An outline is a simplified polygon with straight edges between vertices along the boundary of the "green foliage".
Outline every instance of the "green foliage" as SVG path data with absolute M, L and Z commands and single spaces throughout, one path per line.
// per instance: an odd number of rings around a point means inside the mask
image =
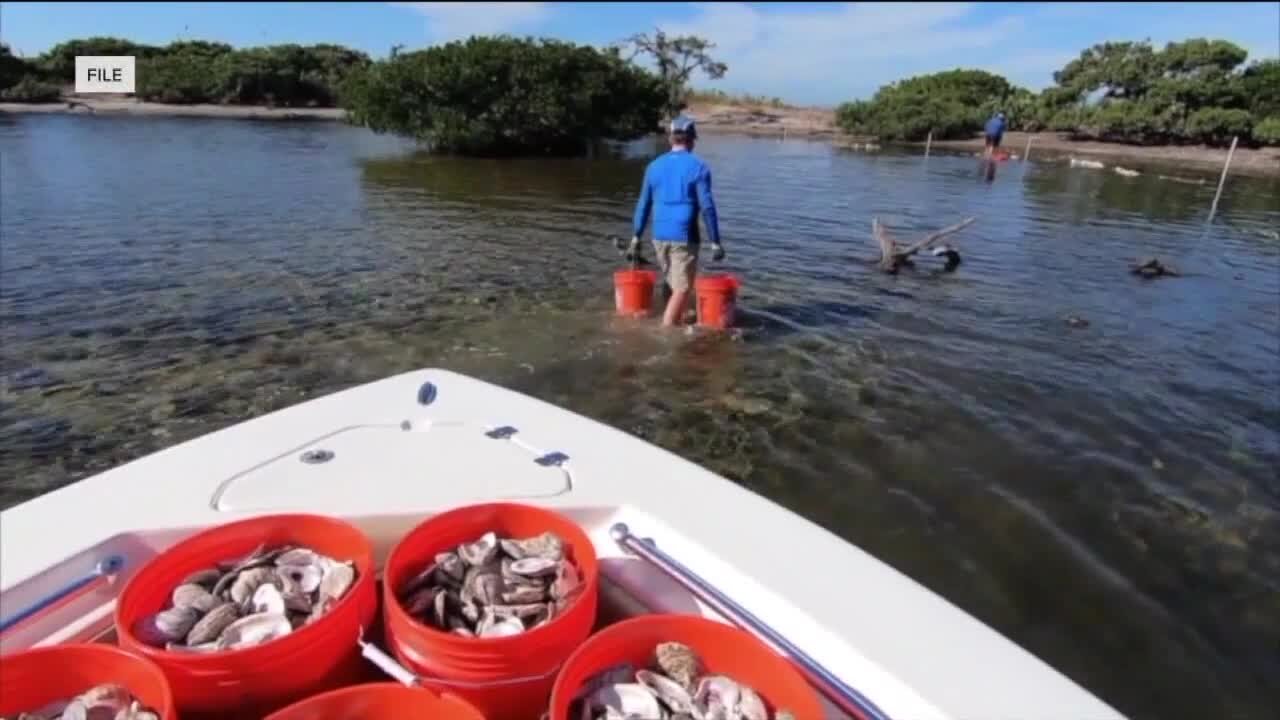
M 397 53 L 351 76 L 343 88 L 352 121 L 377 131 L 403 134 L 427 142 L 435 151 L 474 155 L 571 154 L 583 152 L 592 141 L 600 139 L 629 140 L 657 129 L 665 91 L 658 79 L 621 59 L 617 54 L 559 41 L 497 37 L 476 37 L 410 53 Z
M 10 49 L 7 45 L 0 43 L 0 90 L 10 88 L 29 75 L 35 73 L 35 68 L 22 58 L 13 55 Z
M 722 78 L 728 69 L 726 64 L 715 60 L 709 55 L 709 51 L 715 48 L 715 44 L 698 36 L 682 36 L 670 37 L 658 29 L 653 35 L 639 34 L 633 36 L 625 42 L 632 47 L 631 59 L 641 56 L 649 58 L 655 65 L 658 77 L 664 89 L 665 101 L 662 109 L 667 117 L 673 117 L 686 107 L 689 99 L 688 83 L 694 72 L 700 71 L 712 80 Z M 620 48 L 613 51 L 620 56 Z
M 56 45 L 40 57 L 39 67 L 53 79 L 67 84 L 74 83 L 75 59 L 76 55 L 87 56 L 95 56 L 132 55 L 139 59 L 148 58 L 161 52 L 160 48 L 136 43 L 120 38 L 95 36 L 88 38 L 72 40 Z
M 772 97 L 747 94 L 732 94 L 716 89 L 703 90 L 691 89 L 685 94 L 684 101 L 689 103 L 721 104 L 739 106 L 756 106 L 782 109 L 790 107 L 786 102 L 779 97 Z
M 1228 144 L 1233 136 L 1239 136 L 1246 139 L 1251 137 L 1254 123 L 1253 115 L 1244 109 L 1230 109 L 1214 107 L 1200 109 L 1191 114 L 1186 121 L 1185 134 L 1189 139 L 1207 144 Z
M 1265 119 L 1255 125 L 1253 129 L 1253 135 L 1256 141 L 1262 144 L 1272 146 L 1280 146 L 1280 116 L 1273 116 Z
M 1109 42 L 1091 46 L 1053 75 L 1056 83 L 1038 94 L 1010 86 L 1003 78 L 978 71 L 954 71 L 918 77 L 882 87 L 869 102 L 848 103 L 837 110 L 837 124 L 848 132 L 875 134 L 887 140 L 920 140 L 931 130 L 935 138 L 970 137 L 979 130 L 983 121 L 998 109 L 1006 110 L 1010 130 L 1070 132 L 1074 137 L 1140 144 L 1196 142 L 1223 145 L 1236 135 L 1245 141 L 1271 142 L 1272 119 L 1280 115 L 1280 61 L 1269 60 L 1242 67 L 1248 56 L 1244 49 L 1227 41 L 1198 38 L 1168 44 L 1159 51 L 1148 42 Z
M 1026 105 L 1028 92 L 1014 88 L 1002 77 L 979 70 L 954 70 L 914 77 L 881 87 L 871 100 L 845 104 L 837 108 L 836 123 L 848 133 L 874 135 L 884 140 L 923 141 L 931 131 L 935 139 L 967 138 L 980 129 L 987 118 L 997 110 L 1012 105 Z
M 284 45 L 236 50 L 225 44 L 200 41 L 174 42 L 151 57 L 139 61 L 137 96 L 148 101 L 185 104 L 196 103 L 257 104 L 288 107 L 305 106 L 333 107 L 338 103 L 338 89 L 351 72 L 369 64 L 368 55 L 335 45 Z
M 61 91 L 60 86 L 42 81 L 33 75 L 25 75 L 18 82 L 0 91 L 0 100 L 11 102 L 34 103 L 47 103 L 58 102 L 61 98 Z

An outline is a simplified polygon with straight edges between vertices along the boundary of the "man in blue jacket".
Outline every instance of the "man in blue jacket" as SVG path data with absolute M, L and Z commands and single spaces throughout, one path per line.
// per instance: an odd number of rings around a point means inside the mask
M 1004 112 L 997 112 L 993 117 L 988 120 L 984 128 L 985 134 L 985 153 L 989 155 L 994 149 L 998 148 L 1001 142 L 1003 134 L 1006 128 L 1006 120 Z
M 646 227 L 651 209 L 653 213 L 652 232 L 656 256 L 670 294 L 663 318 L 663 325 L 676 325 L 681 321 L 686 303 L 696 276 L 700 237 L 697 217 L 701 214 L 713 251 L 713 259 L 719 261 L 726 255 L 720 241 L 717 213 L 712 194 L 710 168 L 692 152 L 698 135 L 692 119 L 681 116 L 672 121 L 670 127 L 671 150 L 655 159 L 647 166 L 635 212 L 629 253 L 633 256 L 638 252 L 640 239 Z

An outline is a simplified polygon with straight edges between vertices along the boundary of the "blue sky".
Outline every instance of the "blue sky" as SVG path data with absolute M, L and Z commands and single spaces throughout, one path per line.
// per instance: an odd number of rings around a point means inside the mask
M 718 57 L 729 64 L 729 73 L 717 83 L 697 82 L 698 86 L 781 97 L 789 101 L 825 105 L 871 94 L 880 84 L 909 75 L 959 67 L 987 69 L 1034 89 L 1050 84 L 1052 73 L 1092 43 L 1149 38 L 1157 44 L 1201 35 L 1239 42 L 1255 58 L 1280 56 L 1280 2 L 1248 3 L 406 3 L 0 3 L 0 38 L 22 54 L 33 55 L 66 38 L 111 34 L 158 45 L 180 38 L 218 39 L 238 46 L 287 42 L 335 42 L 382 56 L 396 43 L 411 49 L 476 33 L 506 32 L 547 36 L 601 45 L 656 26 L 675 33 L 696 33 L 718 43 Z

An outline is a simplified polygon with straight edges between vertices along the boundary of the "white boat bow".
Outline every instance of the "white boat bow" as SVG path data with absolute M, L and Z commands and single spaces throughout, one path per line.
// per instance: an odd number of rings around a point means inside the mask
M 600 554 L 605 606 L 624 614 L 647 611 L 694 612 L 720 619 L 712 606 L 621 546 L 609 531 L 620 522 L 757 617 L 893 720 L 1107 720 L 1124 717 L 1041 660 L 909 578 L 815 524 L 684 459 L 627 434 L 525 395 L 445 370 L 426 368 L 308 401 L 186 442 L 53 491 L 0 513 L 0 652 L 109 634 L 114 599 L 124 581 L 147 559 L 193 531 L 236 519 L 284 511 L 332 514 L 356 523 L 373 538 L 380 563 L 397 539 L 425 517 L 463 504 L 508 500 L 554 508 L 572 517 L 589 532 Z

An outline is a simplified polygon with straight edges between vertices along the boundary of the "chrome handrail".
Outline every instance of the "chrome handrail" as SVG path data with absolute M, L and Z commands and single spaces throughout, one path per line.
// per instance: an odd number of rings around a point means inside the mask
M 125 561 L 123 556 L 111 555 L 99 562 L 92 571 L 81 576 L 52 592 L 45 595 L 8 617 L 0 620 L 0 633 L 43 611 L 98 579 L 119 573 L 123 569 Z
M 641 539 L 632 534 L 625 523 L 616 523 L 610 529 L 610 535 L 619 546 L 655 566 L 703 602 L 710 606 L 734 624 L 767 640 L 788 655 L 808 682 L 838 708 L 857 720 L 890 720 L 888 716 L 869 699 L 848 685 L 763 621 L 665 552 L 658 549 L 651 539 Z

